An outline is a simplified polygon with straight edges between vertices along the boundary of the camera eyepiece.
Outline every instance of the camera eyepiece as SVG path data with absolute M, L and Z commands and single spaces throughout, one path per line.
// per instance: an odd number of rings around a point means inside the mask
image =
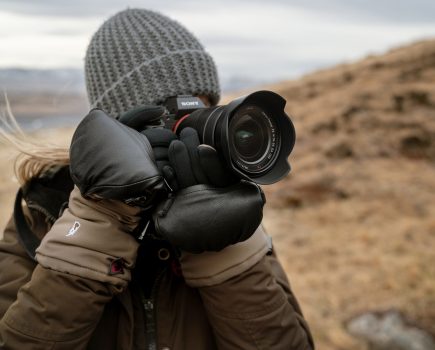
M 286 100 L 279 95 L 270 91 L 258 91 L 248 95 L 234 100 L 227 105 L 208 108 L 201 108 L 193 111 L 190 115 L 181 117 L 180 113 L 173 114 L 178 121 L 174 123 L 174 132 L 179 133 L 184 127 L 191 127 L 196 129 L 203 143 L 213 146 L 224 159 L 229 167 L 240 177 L 262 184 L 273 184 L 289 173 L 290 167 L 287 159 L 295 144 L 295 129 L 290 119 L 284 111 Z M 190 99 L 197 99 L 195 96 Z

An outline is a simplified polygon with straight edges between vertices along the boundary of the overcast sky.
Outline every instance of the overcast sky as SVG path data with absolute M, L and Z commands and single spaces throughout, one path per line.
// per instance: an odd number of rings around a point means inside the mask
M 20 67 L 41 68 L 70 67 L 81 68 L 87 44 L 93 33 L 108 16 L 128 7 L 143 7 L 159 11 L 172 17 L 185 25 L 196 34 L 216 60 L 221 75 L 226 79 L 233 77 L 244 78 L 260 81 L 275 81 L 296 77 L 312 70 L 361 58 L 369 54 L 385 52 L 388 48 L 424 38 L 435 38 L 435 0 L 388 0 L 384 1 L 356 0 L 218 0 L 199 1 L 195 0 L 172 1 L 158 0 L 139 1 L 105 0 L 0 0 L 0 67 Z

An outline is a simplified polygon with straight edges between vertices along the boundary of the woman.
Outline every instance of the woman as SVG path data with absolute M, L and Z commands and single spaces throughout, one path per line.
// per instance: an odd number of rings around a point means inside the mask
M 145 10 L 129 9 L 113 16 L 102 25 L 92 38 L 85 59 L 87 92 L 93 109 L 79 125 L 74 135 L 68 156 L 56 156 L 47 162 L 37 157 L 29 157 L 21 168 L 25 183 L 23 191 L 28 200 L 24 213 L 33 233 L 42 240 L 32 260 L 32 251 L 18 232 L 19 219 L 9 221 L 0 245 L 0 349 L 309 349 L 314 347 L 308 327 L 281 267 L 261 226 L 263 195 L 257 186 L 235 180 L 219 162 L 214 149 L 200 144 L 196 132 L 188 127 L 177 137 L 169 131 L 150 127 L 159 122 L 163 110 L 160 106 L 168 97 L 184 94 L 199 96 L 210 105 L 216 105 L 220 94 L 216 69 L 212 59 L 193 35 L 178 23 L 160 14 Z M 55 221 L 47 209 L 57 196 L 44 197 L 43 193 L 69 192 L 74 185 L 66 206 L 60 205 L 61 215 Z M 69 177 L 58 166 L 68 162 L 74 184 L 65 185 Z

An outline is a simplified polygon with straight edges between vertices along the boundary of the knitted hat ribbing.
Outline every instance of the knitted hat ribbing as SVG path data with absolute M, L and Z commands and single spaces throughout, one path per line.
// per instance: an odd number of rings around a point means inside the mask
M 85 60 L 85 73 L 88 96 L 91 106 L 101 108 L 111 115 L 115 117 L 137 105 L 152 104 L 162 104 L 168 97 L 184 94 L 208 96 L 213 105 L 219 101 L 220 93 L 217 70 L 213 60 L 193 34 L 174 20 L 155 12 L 142 9 L 128 9 L 114 15 L 105 22 L 93 36 L 87 50 Z

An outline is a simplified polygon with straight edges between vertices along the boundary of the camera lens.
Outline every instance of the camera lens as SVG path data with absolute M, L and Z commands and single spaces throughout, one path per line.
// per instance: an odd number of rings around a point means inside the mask
M 263 155 L 268 145 L 268 141 L 265 136 L 260 124 L 250 115 L 246 114 L 237 120 L 232 126 L 233 143 L 238 156 L 248 162 L 254 162 L 258 159 L 260 155 Z
M 230 148 L 233 161 L 242 169 L 251 173 L 257 173 L 265 171 L 272 164 L 275 159 L 279 142 L 274 121 L 266 115 L 265 111 L 254 105 L 245 105 L 239 109 L 230 119 L 228 133 L 230 140 Z
M 251 94 L 232 100 L 229 104 L 207 108 L 201 108 L 194 111 L 189 115 L 178 119 L 172 128 L 178 135 L 184 127 L 191 127 L 197 131 L 201 142 L 215 148 L 222 159 L 231 170 L 241 178 L 250 180 L 260 184 L 271 184 L 278 181 L 290 171 L 290 166 L 287 159 L 293 148 L 295 141 L 295 133 L 294 126 L 284 110 L 286 102 L 284 98 L 270 91 L 258 91 Z

